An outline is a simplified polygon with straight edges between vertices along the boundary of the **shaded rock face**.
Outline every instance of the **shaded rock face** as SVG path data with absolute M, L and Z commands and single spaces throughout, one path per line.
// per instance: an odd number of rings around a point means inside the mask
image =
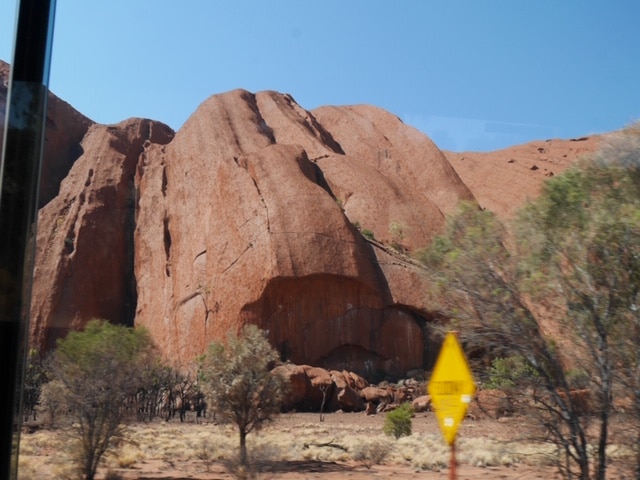
M 237 90 L 208 98 L 177 133 L 159 122 L 134 118 L 116 125 L 96 125 L 54 97 L 47 135 L 48 169 L 43 177 L 31 319 L 31 344 L 50 349 L 57 338 L 99 316 L 116 323 L 147 327 L 166 359 L 176 366 L 187 366 L 211 343 L 251 322 L 264 329 L 283 359 L 333 370 L 354 372 L 371 380 L 403 376 L 408 370 L 426 368 L 433 359 L 430 324 L 435 318 L 425 301 L 428 285 L 421 270 L 405 254 L 428 243 L 443 228 L 445 216 L 461 201 L 475 198 L 441 151 L 428 138 L 385 111 L 369 106 L 323 107 L 310 112 L 297 105 L 291 96 L 272 92 L 253 93 Z
M 53 95 L 49 94 L 47 109 L 47 121 L 45 133 L 45 142 L 39 196 L 39 207 L 41 208 L 58 195 L 61 183 L 68 175 L 73 164 L 83 153 L 82 141 L 89 129 L 94 123 L 67 104 Z

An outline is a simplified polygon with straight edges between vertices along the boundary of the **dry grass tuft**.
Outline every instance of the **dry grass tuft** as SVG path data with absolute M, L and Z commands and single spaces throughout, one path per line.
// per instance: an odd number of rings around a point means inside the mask
M 368 470 L 374 465 L 382 463 L 389 455 L 391 448 L 388 441 L 374 440 L 375 441 L 364 442 L 354 447 L 352 456 L 355 461 L 362 462 Z
M 128 451 L 123 453 L 117 457 L 117 464 L 119 468 L 131 468 L 137 462 L 142 458 L 145 458 L 141 454 L 141 452 L 135 451 L 136 452 Z
M 389 461 L 393 463 L 408 464 L 415 468 L 426 470 L 439 470 L 448 464 L 450 455 L 450 450 L 439 435 L 427 434 L 414 434 L 410 436 L 402 437 L 395 442 L 393 453 Z

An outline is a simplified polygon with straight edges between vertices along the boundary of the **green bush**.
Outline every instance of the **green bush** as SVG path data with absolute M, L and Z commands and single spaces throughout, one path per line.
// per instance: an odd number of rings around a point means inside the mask
M 580 389 L 584 389 L 590 386 L 591 379 L 589 374 L 587 371 L 580 369 L 571 369 L 566 372 L 566 378 L 570 388 Z
M 72 331 L 63 339 L 59 340 L 50 368 L 51 381 L 44 386 L 46 403 L 50 408 L 55 405 L 68 411 L 75 424 L 68 434 L 77 441 L 79 448 L 77 455 L 78 466 L 84 480 L 93 480 L 104 455 L 112 451 L 118 441 L 124 434 L 125 409 L 123 409 L 123 399 L 136 394 L 144 384 L 142 373 L 147 366 L 157 361 L 158 353 L 147 330 L 140 328 L 135 329 L 112 324 L 104 320 L 95 319 L 88 322 L 84 331 Z
M 497 358 L 493 360 L 487 372 L 488 378 L 484 386 L 489 389 L 497 389 L 502 390 L 512 388 L 528 380 L 535 378 L 536 374 L 534 370 L 528 365 L 523 357 L 519 356 L 510 356 L 512 357 Z
M 363 229 L 361 232 L 363 236 L 370 240 L 374 240 L 375 239 L 374 234 L 371 230 L 367 229 Z
M 387 413 L 382 431 L 387 435 L 391 436 L 392 435 L 397 439 L 403 436 L 410 436 L 412 432 L 412 421 L 413 411 L 411 405 L 408 403 L 404 403 L 397 408 Z

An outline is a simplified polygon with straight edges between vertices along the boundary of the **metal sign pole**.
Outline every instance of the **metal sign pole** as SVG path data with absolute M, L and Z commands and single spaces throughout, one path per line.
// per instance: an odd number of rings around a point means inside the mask
M 0 175 L 0 386 L 0 479 L 17 479 L 18 448 L 21 424 L 21 402 L 28 333 L 28 320 L 37 212 L 37 200 L 43 148 L 55 0 L 19 0 L 13 57 L 8 94 L 6 121 Z
M 457 476 L 456 469 L 457 462 L 456 458 L 455 439 L 451 444 L 451 449 L 450 468 L 450 472 L 449 479 L 452 480 L 456 480 Z

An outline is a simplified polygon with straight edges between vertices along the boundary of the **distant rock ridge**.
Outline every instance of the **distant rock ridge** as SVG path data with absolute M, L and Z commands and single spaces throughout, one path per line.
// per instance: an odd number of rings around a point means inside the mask
M 499 159 L 492 170 L 480 165 L 492 161 L 472 154 L 442 153 L 429 138 L 384 110 L 370 106 L 322 107 L 307 112 L 288 94 L 235 90 L 207 98 L 177 133 L 158 121 L 133 118 L 115 125 L 97 125 L 55 97 L 51 96 L 39 218 L 30 333 L 33 346 L 52 349 L 57 339 L 95 317 L 148 328 L 164 356 L 176 366 L 187 366 L 211 343 L 251 322 L 265 329 L 284 361 L 358 373 L 366 378 L 400 377 L 410 370 L 428 367 L 434 356 L 431 325 L 437 315 L 426 302 L 429 286 L 420 268 L 405 255 L 429 243 L 461 200 L 478 200 L 482 206 L 498 205 L 501 171 L 514 166 Z M 570 163 L 578 153 L 558 143 L 547 157 Z M 522 173 L 535 191 L 545 177 L 530 169 Z M 532 154 L 527 148 L 513 156 L 524 166 Z M 510 205 L 526 200 L 513 191 Z M 474 168 L 483 171 L 482 178 L 473 176 Z
M 473 192 L 481 207 L 490 210 L 503 219 L 512 218 L 524 201 L 536 198 L 540 192 L 543 181 L 561 173 L 580 157 L 595 151 L 602 140 L 601 134 L 575 139 L 551 139 L 531 142 L 488 153 L 472 152 L 444 152 L 446 157 L 464 182 Z

